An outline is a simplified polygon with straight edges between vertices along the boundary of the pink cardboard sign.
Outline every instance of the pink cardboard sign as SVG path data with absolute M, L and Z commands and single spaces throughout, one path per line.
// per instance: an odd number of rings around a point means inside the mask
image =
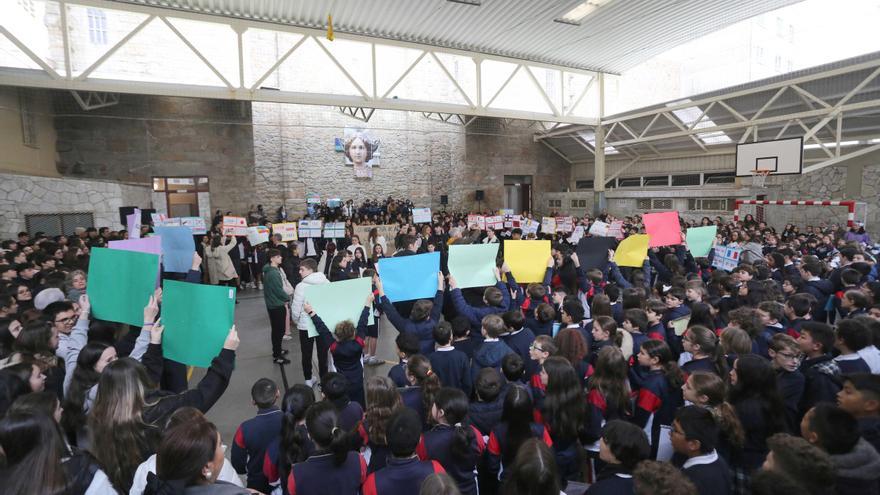
M 678 211 L 671 212 L 651 213 L 647 213 L 643 215 L 643 221 L 647 234 L 650 236 L 649 247 L 658 247 L 672 245 L 678 245 L 682 243 Z

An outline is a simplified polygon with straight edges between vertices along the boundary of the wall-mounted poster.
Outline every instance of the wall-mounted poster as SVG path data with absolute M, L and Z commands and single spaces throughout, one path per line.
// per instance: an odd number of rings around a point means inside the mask
M 346 127 L 344 130 L 344 156 L 345 164 L 353 166 L 356 178 L 372 178 L 372 166 L 379 166 L 380 160 L 380 141 L 369 134 L 367 130 L 360 128 L 352 128 Z

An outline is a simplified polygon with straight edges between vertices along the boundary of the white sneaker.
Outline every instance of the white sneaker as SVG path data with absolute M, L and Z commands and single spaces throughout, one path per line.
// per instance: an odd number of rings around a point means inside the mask
M 263 285 L 260 281 L 257 285 L 257 290 L 263 290 Z
M 292 336 L 288 334 L 284 334 L 286 335 L 283 335 L 282 340 L 283 340 L 287 341 L 292 340 Z
M 309 380 L 305 380 L 305 385 L 311 388 L 312 386 L 313 388 L 314 383 L 313 379 L 307 379 Z

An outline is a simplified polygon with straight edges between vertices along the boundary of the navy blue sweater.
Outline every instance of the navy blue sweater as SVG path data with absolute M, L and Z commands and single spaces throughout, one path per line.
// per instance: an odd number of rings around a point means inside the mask
M 391 457 L 388 461 L 386 467 L 370 474 L 363 485 L 363 495 L 410 495 L 419 493 L 421 485 L 425 478 L 432 474 L 446 472 L 438 461 L 422 461 L 414 456 L 409 458 L 403 459 Z
M 730 494 L 731 479 L 729 467 L 722 457 L 718 456 L 714 462 L 703 464 L 698 464 L 683 468 L 682 471 L 695 485 L 699 494 L 726 495 Z
M 596 480 L 589 488 L 586 492 L 586 495 L 632 495 L 634 492 L 634 485 L 631 473 L 625 470 L 619 465 L 612 465 L 608 464 L 599 473 Z
M 524 327 L 521 330 L 508 333 L 501 335 L 501 340 L 507 344 L 510 348 L 522 358 L 524 363 L 528 363 L 530 359 L 529 350 L 535 339 L 535 334 L 529 329 Z
M 439 320 L 443 304 L 443 291 L 438 290 L 435 295 L 431 312 L 428 319 L 420 321 L 415 321 L 402 317 L 390 302 L 386 296 L 381 296 L 380 301 L 381 307 L 392 324 L 399 332 L 406 333 L 413 333 L 419 337 L 421 353 L 425 355 L 431 354 L 434 349 L 433 331 Z
M 242 423 L 236 431 L 232 447 L 231 460 L 233 466 L 238 474 L 247 474 L 247 487 L 267 493 L 271 490 L 263 471 L 263 463 L 267 446 L 280 435 L 283 413 L 275 406 L 270 408 L 258 410 L 257 416 Z
M 456 482 L 462 495 L 477 495 L 477 486 L 475 472 L 478 461 L 485 450 L 485 445 L 482 434 L 473 426 L 463 426 L 462 428 L 470 429 L 473 434 L 469 454 L 462 458 L 457 458 L 452 452 L 451 446 L 455 438 L 457 428 L 447 425 L 438 425 L 424 434 L 417 450 L 421 459 L 438 461 L 446 471 Z
M 509 291 L 503 282 L 498 281 L 495 286 L 501 291 L 502 299 L 500 306 L 488 306 L 474 307 L 466 302 L 460 288 L 451 289 L 450 294 L 454 307 L 459 314 L 467 317 L 471 325 L 472 332 L 480 333 L 483 317 L 492 314 L 499 314 L 507 311 L 510 305 L 510 300 Z
M 461 389 L 466 395 L 470 396 L 471 388 L 471 371 L 470 360 L 467 355 L 451 346 L 450 348 L 439 348 L 434 353 L 429 356 L 432 370 L 438 375 L 442 385 Z
M 502 360 L 506 355 L 515 352 L 501 340 L 495 341 L 484 341 L 480 347 L 476 351 L 473 358 L 473 364 L 471 368 L 472 382 L 476 382 L 477 375 L 482 368 L 494 368 L 500 370 Z
M 346 460 L 339 466 L 335 465 L 334 455 L 330 453 L 318 453 L 309 457 L 306 461 L 293 465 L 287 481 L 287 490 L 290 495 L 302 494 L 311 495 L 358 495 L 367 476 L 367 468 L 365 460 L 361 454 L 349 451 Z

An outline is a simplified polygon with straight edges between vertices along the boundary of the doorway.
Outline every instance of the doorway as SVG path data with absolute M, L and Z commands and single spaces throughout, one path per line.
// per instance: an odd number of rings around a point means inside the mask
M 508 175 L 504 175 L 505 196 L 504 201 L 504 207 L 513 210 L 518 214 L 526 210 L 531 211 L 532 207 L 531 194 L 532 176 Z
M 199 217 L 199 193 L 205 193 L 209 191 L 207 177 L 153 177 L 153 191 L 164 193 L 166 210 L 169 218 L 182 217 Z M 161 206 L 158 211 L 162 212 Z

